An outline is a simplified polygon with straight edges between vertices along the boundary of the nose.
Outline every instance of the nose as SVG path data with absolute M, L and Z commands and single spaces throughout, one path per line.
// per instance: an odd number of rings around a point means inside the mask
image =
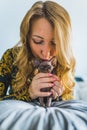
M 51 52 L 51 48 L 50 45 L 44 45 L 44 47 L 42 49 L 42 55 L 44 59 L 49 60 L 51 55 L 50 56 Z

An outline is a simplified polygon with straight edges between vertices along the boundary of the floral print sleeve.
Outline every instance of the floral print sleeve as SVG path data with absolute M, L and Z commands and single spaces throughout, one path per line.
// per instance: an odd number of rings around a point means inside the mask
M 24 92 L 23 90 L 23 93 L 18 91 L 19 94 L 15 94 L 14 91 L 12 94 L 8 94 L 7 96 L 7 93 L 8 87 L 11 86 L 11 82 L 15 79 L 12 79 L 12 75 L 11 77 L 12 73 L 13 63 L 15 59 L 16 55 L 13 54 L 13 47 L 12 49 L 8 49 L 3 55 L 0 61 L 0 100 L 9 99 L 14 99 L 27 101 L 31 101 L 31 99 L 28 93 L 27 92 L 27 91 L 25 88 L 26 92 L 25 94 L 23 94 Z M 18 48 L 16 48 L 16 51 L 18 51 Z
M 4 97 L 2 96 L 6 95 L 6 92 L 10 83 L 11 79 L 11 74 L 10 76 L 11 70 L 11 68 L 13 60 L 12 56 L 11 49 L 8 49 L 3 55 L 0 61 L 0 97 Z

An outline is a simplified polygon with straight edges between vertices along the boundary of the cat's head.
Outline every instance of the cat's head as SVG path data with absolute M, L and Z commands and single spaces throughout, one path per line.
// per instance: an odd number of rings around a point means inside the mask
M 49 60 L 44 61 L 42 60 L 35 60 L 34 65 L 35 63 L 35 65 L 38 69 L 39 73 L 40 72 L 48 73 L 46 72 L 51 73 L 53 70 L 57 65 L 57 61 L 56 57 L 54 57 Z

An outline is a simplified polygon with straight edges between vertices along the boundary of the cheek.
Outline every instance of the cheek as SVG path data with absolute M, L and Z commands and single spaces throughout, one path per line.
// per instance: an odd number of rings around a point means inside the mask
M 30 47 L 32 52 L 34 56 L 39 54 L 40 50 L 40 49 L 37 45 L 33 44 L 31 44 Z
M 56 48 L 54 47 L 52 47 L 51 52 L 51 54 L 55 56 L 56 54 Z

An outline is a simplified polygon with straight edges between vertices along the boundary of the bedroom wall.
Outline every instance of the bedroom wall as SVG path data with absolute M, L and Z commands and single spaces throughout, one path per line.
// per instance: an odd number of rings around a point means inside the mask
M 72 45 L 75 57 L 76 57 L 77 64 L 76 67 L 76 76 L 85 76 L 86 78 L 87 72 L 87 62 L 86 58 L 87 52 L 87 12 L 87 1 L 85 0 L 55 0 L 65 7 L 69 13 L 71 17 L 72 23 L 72 28 L 73 36 Z M 18 42 L 19 38 L 19 32 L 20 24 L 24 15 L 25 15 L 27 11 L 36 0 L 13 0 L 15 1 L 9 0 L 0 0 L 0 59 L 5 50 L 13 46 Z

